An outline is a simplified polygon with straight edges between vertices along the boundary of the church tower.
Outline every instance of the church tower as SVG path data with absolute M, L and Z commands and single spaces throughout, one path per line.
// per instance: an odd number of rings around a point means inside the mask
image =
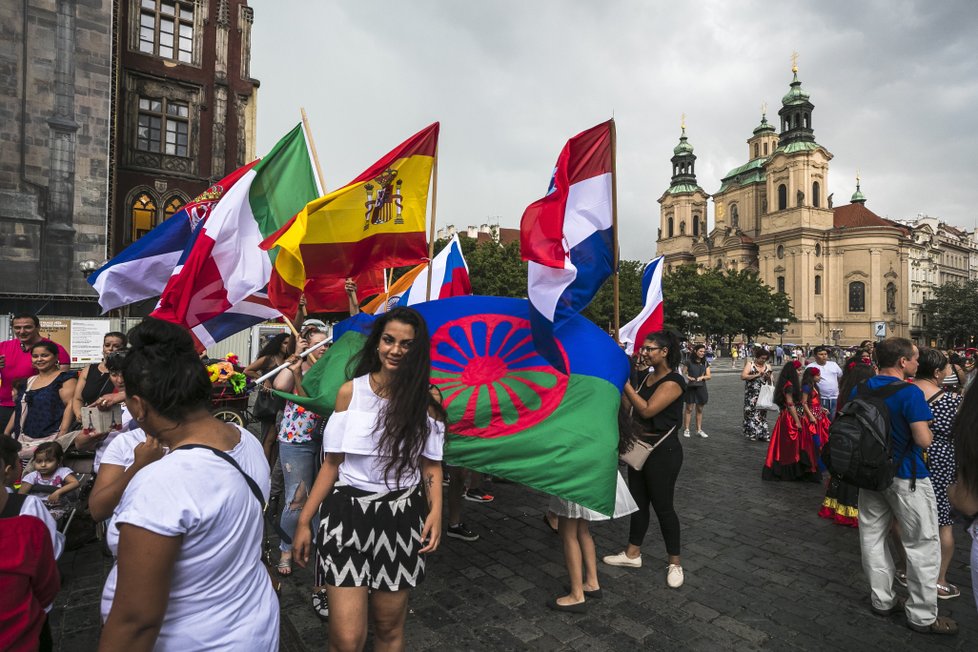
M 675 266 L 696 263 L 692 250 L 694 240 L 705 237 L 707 232 L 707 204 L 708 196 L 698 184 L 695 175 L 695 165 L 696 157 L 685 133 L 685 120 L 683 119 L 680 138 L 671 159 L 673 172 L 670 186 L 659 199 L 660 207 L 660 225 L 657 243 L 657 255 L 665 255 L 666 272 L 671 271 Z

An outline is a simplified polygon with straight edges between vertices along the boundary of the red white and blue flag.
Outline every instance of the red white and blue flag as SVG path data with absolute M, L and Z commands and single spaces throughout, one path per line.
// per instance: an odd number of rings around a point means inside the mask
M 472 295 L 468 266 L 463 256 L 459 239 L 456 234 L 449 242 L 431 261 L 431 300 L 442 299 L 457 296 Z M 414 305 L 427 300 L 427 272 L 422 272 L 401 298 L 400 305 Z
M 619 339 L 621 343 L 625 345 L 625 350 L 628 355 L 633 355 L 635 344 L 644 342 L 648 335 L 662 329 L 664 322 L 662 280 L 663 257 L 659 256 L 648 263 L 643 273 L 642 285 L 643 309 L 636 317 L 621 328 Z
M 531 306 L 530 319 L 535 347 L 557 370 L 565 372 L 564 361 L 555 340 L 554 330 L 585 308 L 614 269 L 613 242 L 613 209 L 612 202 L 613 170 L 612 133 L 615 125 L 612 120 L 578 134 L 569 140 L 559 155 L 547 195 L 526 208 L 521 221 L 521 256 L 528 262 L 528 296 Z

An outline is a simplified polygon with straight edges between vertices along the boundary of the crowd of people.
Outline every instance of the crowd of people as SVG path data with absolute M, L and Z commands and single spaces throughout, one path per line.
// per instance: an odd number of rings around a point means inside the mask
M 328 328 L 318 319 L 304 319 L 297 338 L 284 334 L 269 339 L 244 374 L 264 379 L 256 394 L 257 435 L 211 415 L 211 381 L 188 333 L 175 325 L 149 318 L 128 333 L 106 334 L 102 360 L 74 374 L 58 346 L 39 337 L 37 318 L 20 314 L 13 319 L 16 338 L 0 345 L 0 409 L 7 425 L 0 446 L 5 492 L 0 492 L 0 539 L 6 553 L 0 561 L 0 649 L 51 649 L 47 614 L 59 589 L 56 561 L 66 542 L 57 525 L 69 496 L 79 494 L 79 474 L 66 462 L 66 452 L 91 453 L 96 474 L 87 499 L 88 514 L 100 523 L 113 564 L 102 591 L 100 650 L 277 649 L 280 611 L 276 587 L 295 567 L 314 567 L 310 606 L 328 623 L 331 649 L 363 650 L 370 629 L 376 650 L 403 650 L 410 592 L 424 582 L 427 555 L 438 549 L 444 535 L 468 542 L 479 538 L 461 522 L 461 501 L 491 502 L 478 473 L 443 465 L 446 417 L 439 391 L 430 384 L 430 336 L 419 312 L 397 307 L 374 320 L 366 342 L 349 367 L 352 379 L 340 387 L 332 413 L 321 415 L 269 392 L 273 389 L 303 397 L 302 379 L 319 361 Z M 972 568 L 978 570 L 978 392 L 966 391 L 974 373 L 973 357 L 956 358 L 892 337 L 836 362 L 827 347 L 813 347 L 809 358 L 759 346 L 743 352 L 744 438 L 767 445 L 761 476 L 765 480 L 825 481 L 825 496 L 812 513 L 859 530 L 864 571 L 870 585 L 872 611 L 880 615 L 903 613 L 911 630 L 953 635 L 957 624 L 937 614 L 937 601 L 961 595 L 946 577 L 954 549 L 954 520 L 971 514 Z M 568 576 L 567 590 L 547 603 L 554 610 L 582 614 L 603 592 L 590 522 L 629 517 L 627 541 L 601 563 L 633 570 L 661 558 L 665 586 L 683 587 L 682 528 L 674 499 L 688 437 L 708 438 L 703 422 L 714 361 L 706 344 L 683 344 L 675 333 L 660 330 L 638 344 L 619 413 L 619 447 L 625 473 L 617 472 L 614 514 L 605 515 L 554 495 L 544 518 L 559 536 Z M 822 454 L 832 436 L 832 422 L 857 398 L 871 394 L 886 402 L 896 463 L 893 483 L 877 490 L 858 487 L 829 472 Z M 86 424 L 92 409 L 122 415 L 107 432 Z M 649 552 L 646 542 L 653 512 L 659 525 L 664 555 Z M 268 560 L 262 548 L 270 530 L 279 536 L 278 556 Z M 894 581 L 908 587 L 906 600 L 894 593 Z M 778 415 L 769 429 L 768 411 Z

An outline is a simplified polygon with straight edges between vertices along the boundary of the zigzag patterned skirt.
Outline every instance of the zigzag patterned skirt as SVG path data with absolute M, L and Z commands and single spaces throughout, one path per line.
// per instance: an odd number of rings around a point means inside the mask
M 422 548 L 421 535 L 427 508 L 420 486 L 384 493 L 373 493 L 348 486 L 337 486 L 321 506 L 318 542 L 319 576 L 324 584 L 341 587 L 367 586 L 376 590 L 395 591 L 415 587 L 424 579 L 425 559 L 417 552 Z

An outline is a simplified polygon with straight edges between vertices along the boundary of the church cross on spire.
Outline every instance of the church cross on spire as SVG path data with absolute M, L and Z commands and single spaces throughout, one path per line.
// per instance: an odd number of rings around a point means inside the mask
M 793 51 L 791 56 L 792 64 L 792 72 L 797 74 L 798 70 L 798 66 L 797 64 L 799 56 L 797 51 Z

